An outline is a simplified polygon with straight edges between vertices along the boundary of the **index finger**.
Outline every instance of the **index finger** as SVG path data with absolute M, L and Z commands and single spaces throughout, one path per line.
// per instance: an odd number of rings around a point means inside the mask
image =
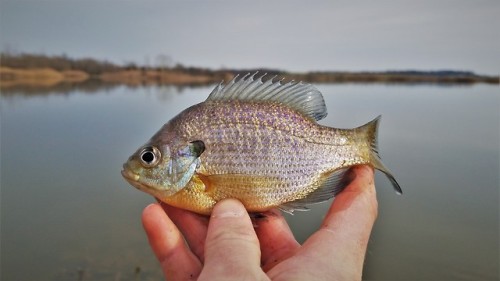
M 144 209 L 142 217 L 142 222 L 152 249 L 159 261 L 166 278 L 168 276 L 169 280 L 185 280 L 189 278 L 198 276 L 202 266 L 201 263 L 189 249 L 185 243 L 181 234 L 177 228 L 158 204 L 151 204 Z
M 264 271 L 268 271 L 277 264 L 291 256 L 300 248 L 300 244 L 296 241 L 294 236 L 285 219 L 279 210 L 273 209 L 263 214 L 266 216 L 260 219 L 254 219 L 254 223 L 255 231 L 259 239 L 261 251 L 261 264 Z
M 345 271 L 355 274 L 361 274 L 367 246 L 371 231 L 377 216 L 377 206 L 378 208 L 374 183 L 374 173 L 372 168 L 368 166 L 363 165 L 351 168 L 350 175 L 354 177 L 353 181 L 341 192 L 337 196 L 334 200 L 325 219 L 320 229 L 304 243 L 304 249 L 313 255 L 320 255 L 329 259 Z
M 161 202 L 160 203 L 162 207 L 165 212 L 177 227 L 180 231 L 184 237 L 191 250 L 198 258 L 203 264 L 204 260 L 204 246 L 207 232 L 209 217 L 201 215 L 185 210 L 174 207 Z

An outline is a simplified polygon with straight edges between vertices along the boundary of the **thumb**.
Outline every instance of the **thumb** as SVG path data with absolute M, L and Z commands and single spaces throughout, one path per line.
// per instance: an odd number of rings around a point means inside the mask
M 251 280 L 256 280 L 261 279 L 263 273 L 260 267 L 260 250 L 259 243 L 248 214 L 244 207 L 239 201 L 232 199 L 220 201 L 214 208 L 210 219 L 205 246 L 205 262 L 204 267 L 200 276 L 200 280 L 237 280 L 243 277 L 256 277 Z

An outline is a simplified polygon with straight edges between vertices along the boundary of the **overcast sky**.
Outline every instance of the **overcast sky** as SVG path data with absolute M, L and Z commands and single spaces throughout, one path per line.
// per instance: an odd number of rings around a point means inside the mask
M 388 0 L 366 1 L 260 1 L 161 1 L 73 0 L 60 1 L 44 0 L 0 0 L 0 46 L 2 50 L 58 54 L 64 53 L 74 57 L 94 57 L 120 63 L 129 62 L 157 64 L 159 54 L 169 55 L 173 61 L 186 65 L 216 68 L 224 67 L 247 68 L 265 67 L 296 71 L 321 70 L 400 70 L 404 69 L 433 70 L 443 69 L 470 70 L 482 74 L 498 75 L 500 71 L 500 0 L 426 0 L 396 1 Z

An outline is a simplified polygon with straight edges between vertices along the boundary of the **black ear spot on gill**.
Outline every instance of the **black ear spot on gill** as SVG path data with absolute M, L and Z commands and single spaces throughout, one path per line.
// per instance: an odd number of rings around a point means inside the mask
M 205 145 L 203 141 L 199 140 L 195 140 L 195 141 L 190 142 L 192 148 L 192 152 L 198 157 L 205 151 Z

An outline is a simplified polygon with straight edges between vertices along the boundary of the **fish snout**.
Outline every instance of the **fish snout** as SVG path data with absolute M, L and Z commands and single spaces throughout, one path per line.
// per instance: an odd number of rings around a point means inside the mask
M 132 168 L 129 163 L 131 162 L 126 162 L 125 164 L 124 162 L 121 172 L 122 176 L 128 181 L 136 181 L 139 179 L 139 175 L 134 172 L 133 173 L 133 168 Z

